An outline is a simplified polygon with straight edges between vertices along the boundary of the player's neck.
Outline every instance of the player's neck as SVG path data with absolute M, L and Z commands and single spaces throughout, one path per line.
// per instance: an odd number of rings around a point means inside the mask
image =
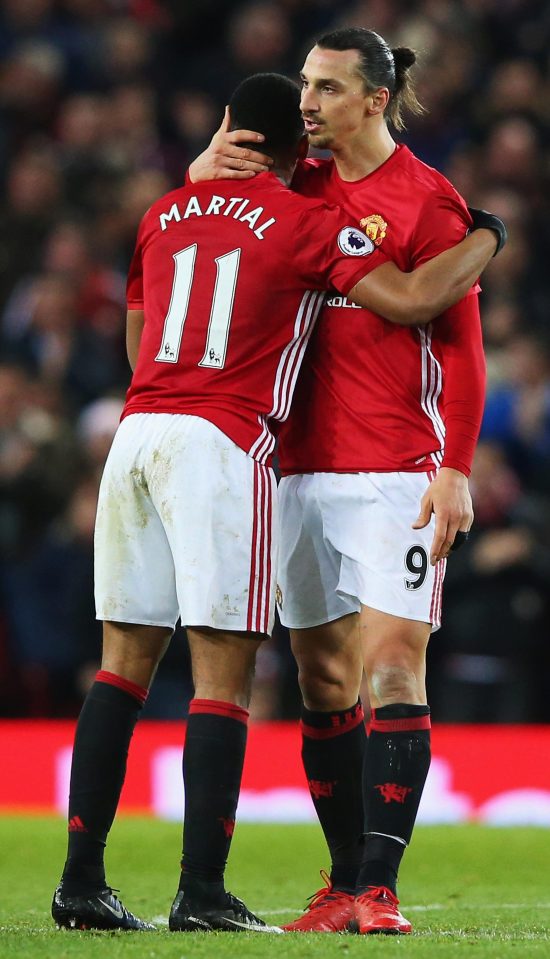
M 295 163 L 292 168 L 293 169 L 278 167 L 272 167 L 270 172 L 277 177 L 277 178 L 285 187 L 289 187 L 294 173 Z
M 361 179 L 374 171 L 386 161 L 394 152 L 396 148 L 396 144 L 389 132 L 384 122 L 375 130 L 365 131 L 343 146 L 333 150 L 333 156 L 339 176 L 345 181 L 353 181 Z

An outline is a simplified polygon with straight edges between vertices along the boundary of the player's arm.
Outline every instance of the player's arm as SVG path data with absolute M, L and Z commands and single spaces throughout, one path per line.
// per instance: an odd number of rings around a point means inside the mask
M 134 371 L 137 361 L 144 323 L 144 310 L 127 309 L 126 332 L 126 346 L 129 363 L 132 371 Z
M 393 262 L 386 262 L 370 272 L 357 283 L 347 294 L 354 302 L 400 325 L 414 326 L 428 323 L 465 296 L 495 253 L 500 245 L 494 229 L 480 228 L 469 235 L 460 243 L 427 261 L 410 273 L 403 273 Z
M 265 138 L 262 134 L 247 130 L 230 131 L 229 111 L 227 106 L 221 126 L 214 135 L 208 147 L 191 164 L 188 170 L 188 176 L 191 183 L 196 183 L 204 180 L 227 179 L 248 179 L 259 173 L 268 171 L 273 162 L 271 158 L 265 154 L 240 145 L 244 143 L 262 143 Z
M 126 328 L 126 346 L 129 363 L 133 373 L 136 366 L 144 323 L 144 297 L 143 274 L 142 245 L 143 235 L 147 215 L 146 213 L 140 224 L 135 248 L 128 272 L 126 288 L 127 313 Z
M 486 372 L 478 296 L 470 295 L 449 310 L 438 320 L 437 335 L 443 354 L 445 382 L 445 449 L 442 467 L 422 498 L 420 514 L 413 528 L 422 528 L 430 521 L 431 513 L 435 514 L 436 522 L 431 551 L 432 565 L 448 554 L 452 544 L 457 545 L 465 538 L 457 534 L 468 532 L 473 522 L 473 510 L 468 485 L 468 480 L 482 420 L 485 394 Z

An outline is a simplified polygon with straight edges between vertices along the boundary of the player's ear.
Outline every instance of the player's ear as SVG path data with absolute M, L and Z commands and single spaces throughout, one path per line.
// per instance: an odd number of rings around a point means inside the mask
M 305 133 L 301 138 L 298 144 L 297 155 L 299 159 L 305 159 L 307 156 L 309 147 L 308 138 Z
M 389 91 L 386 87 L 381 87 L 368 94 L 366 101 L 366 113 L 371 116 L 384 113 L 389 101 L 390 96 Z

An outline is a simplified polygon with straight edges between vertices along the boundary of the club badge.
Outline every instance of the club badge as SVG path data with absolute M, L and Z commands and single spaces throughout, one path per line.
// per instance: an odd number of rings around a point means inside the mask
M 372 214 L 360 220 L 360 225 L 373 244 L 378 247 L 382 242 L 386 235 L 387 229 L 387 223 L 380 214 Z

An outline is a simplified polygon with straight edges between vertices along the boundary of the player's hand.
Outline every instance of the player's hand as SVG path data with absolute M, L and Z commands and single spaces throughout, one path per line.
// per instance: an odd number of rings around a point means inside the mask
M 418 529 L 424 528 L 430 521 L 431 515 L 435 514 L 435 530 L 430 553 L 431 566 L 447 557 L 451 549 L 463 541 L 473 522 L 473 508 L 467 478 L 457 470 L 449 468 L 442 468 L 423 496 L 419 516 L 411 528 Z
M 259 152 L 239 146 L 240 143 L 263 142 L 265 138 L 262 134 L 247 130 L 230 131 L 229 110 L 226 106 L 224 117 L 221 125 L 214 135 L 207 149 L 192 162 L 188 172 L 190 181 L 194 183 L 206 180 L 227 179 L 249 179 L 259 173 L 268 171 L 273 162 L 272 158 Z
M 492 256 L 496 256 L 504 246 L 507 241 L 507 231 L 504 222 L 497 216 L 485 210 L 476 208 L 468 207 L 468 211 L 473 220 L 471 230 L 486 229 L 493 232 L 497 240 L 497 244 L 495 252 Z

